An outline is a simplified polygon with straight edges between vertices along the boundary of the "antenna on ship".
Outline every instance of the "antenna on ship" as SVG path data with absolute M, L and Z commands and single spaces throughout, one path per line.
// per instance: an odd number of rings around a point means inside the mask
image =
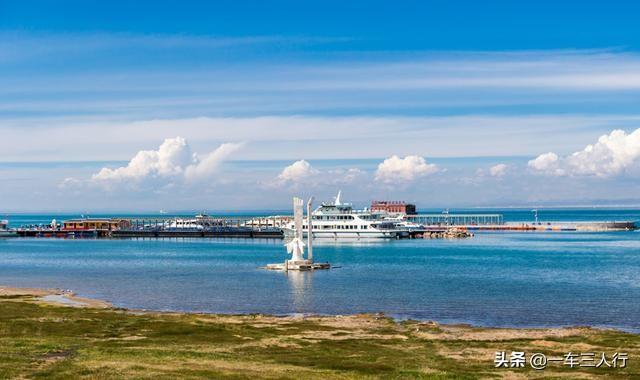
M 340 206 L 341 204 L 341 190 L 339 190 L 336 197 L 335 196 L 334 205 L 336 206 Z

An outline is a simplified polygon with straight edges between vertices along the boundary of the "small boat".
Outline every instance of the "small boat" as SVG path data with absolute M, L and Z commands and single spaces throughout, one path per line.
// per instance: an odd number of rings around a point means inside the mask
M 0 220 L 0 237 L 14 237 L 18 236 L 16 231 L 9 229 L 8 226 L 9 222 L 6 220 Z
M 167 231 L 197 231 L 204 230 L 204 227 L 200 221 L 200 218 L 194 219 L 176 219 L 166 222 L 164 228 Z

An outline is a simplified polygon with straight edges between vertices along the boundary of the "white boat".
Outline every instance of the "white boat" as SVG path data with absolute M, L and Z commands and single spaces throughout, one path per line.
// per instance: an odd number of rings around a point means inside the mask
M 170 221 L 166 222 L 165 226 L 165 230 L 176 231 L 203 230 L 204 226 L 202 225 L 198 219 L 175 219 Z
M 394 223 L 395 227 L 398 229 L 406 231 L 416 231 L 423 230 L 424 226 L 420 224 L 410 221 L 406 219 L 406 215 L 398 215 L 392 216 L 384 217 L 384 220 Z
M 8 221 L 6 220 L 0 220 L 0 237 L 13 237 L 17 236 L 17 232 L 12 230 L 8 229 Z
M 374 213 L 367 210 L 354 210 L 351 204 L 341 202 L 341 194 L 339 191 L 333 203 L 323 203 L 312 212 L 312 236 L 315 238 L 329 238 L 336 239 L 347 238 L 351 239 L 368 238 L 396 238 L 407 232 L 397 228 L 394 221 L 388 221 L 384 219 L 387 214 L 379 213 Z M 292 236 L 295 231 L 294 222 L 290 222 L 283 229 L 286 236 Z M 303 233 L 306 238 L 308 229 L 308 222 L 306 217 L 303 226 Z

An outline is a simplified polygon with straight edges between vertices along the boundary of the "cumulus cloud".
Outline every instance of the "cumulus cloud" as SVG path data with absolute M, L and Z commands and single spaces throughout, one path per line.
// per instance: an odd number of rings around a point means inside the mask
M 535 171 L 544 172 L 548 174 L 561 175 L 564 175 L 564 170 L 560 168 L 560 164 L 558 155 L 552 152 L 548 152 L 540 155 L 534 159 L 529 161 L 527 165 Z
M 552 152 L 543 154 L 528 162 L 530 168 L 537 172 L 557 176 L 585 176 L 608 177 L 639 169 L 640 153 L 640 128 L 629 134 L 622 130 L 613 130 L 610 134 L 601 136 L 595 144 L 588 145 L 582 150 L 565 157 L 560 157 Z
M 269 187 L 277 187 L 291 186 L 295 187 L 302 186 L 306 188 L 318 188 L 324 186 L 348 185 L 364 181 L 366 177 L 366 172 L 358 168 L 353 168 L 317 169 L 305 160 L 299 160 L 285 167 L 274 179 L 265 183 Z
M 434 164 L 428 164 L 424 158 L 416 155 L 411 155 L 401 158 L 397 155 L 393 155 L 378 165 L 375 175 L 375 179 L 382 182 L 389 183 L 397 181 L 409 182 L 421 177 L 437 172 L 440 169 Z
M 489 168 L 489 174 L 494 177 L 500 177 L 505 175 L 507 171 L 508 167 L 508 165 L 500 163 Z
M 106 184 L 121 182 L 130 182 L 137 183 L 149 180 L 163 180 L 169 183 L 177 181 L 194 181 L 206 179 L 211 176 L 221 162 L 242 146 L 241 144 L 231 143 L 223 144 L 200 160 L 197 154 L 193 153 L 186 139 L 179 137 L 165 139 L 157 150 L 144 150 L 137 153 L 126 166 L 113 169 L 109 168 L 103 168 L 97 173 L 92 176 L 92 182 Z
M 299 160 L 284 168 L 278 176 L 276 180 L 279 184 L 293 183 L 297 183 L 302 181 L 307 180 L 320 173 L 317 169 L 313 168 L 311 164 L 305 160 Z
M 366 172 L 360 169 L 356 168 L 351 168 L 347 169 L 339 169 L 328 171 L 332 179 L 332 183 L 337 184 L 348 184 L 356 182 L 359 180 L 363 179 L 366 174 Z

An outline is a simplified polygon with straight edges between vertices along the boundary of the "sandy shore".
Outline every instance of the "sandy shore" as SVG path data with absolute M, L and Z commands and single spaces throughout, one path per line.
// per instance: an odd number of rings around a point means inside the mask
M 74 292 L 66 290 L 60 289 L 23 288 L 4 286 L 0 286 L 0 296 L 11 297 L 33 297 L 33 301 L 40 303 L 48 303 L 66 306 L 75 307 L 100 308 L 111 308 L 112 305 L 104 301 L 81 297 L 78 297 Z

